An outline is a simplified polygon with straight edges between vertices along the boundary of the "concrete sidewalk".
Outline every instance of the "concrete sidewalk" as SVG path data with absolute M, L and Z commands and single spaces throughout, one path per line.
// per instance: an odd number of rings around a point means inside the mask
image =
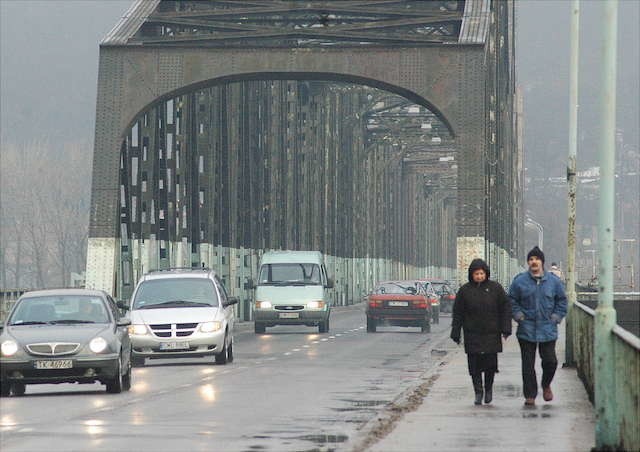
M 564 327 L 556 347 L 560 364 L 552 384 L 555 400 L 544 403 L 540 389 L 535 408 L 523 406 L 520 351 L 515 334 L 506 341 L 503 353 L 499 354 L 499 372 L 495 378 L 492 404 L 479 406 L 473 404 L 474 395 L 463 348 L 449 341 L 445 348 L 448 352 L 447 363 L 440 366 L 432 377 L 436 378 L 417 410 L 407 413 L 387 436 L 367 449 L 371 451 L 543 451 L 548 452 L 589 451 L 595 444 L 595 418 L 592 405 L 575 369 L 562 369 L 561 364 L 564 360 Z M 538 355 L 536 365 L 538 380 L 541 376 L 540 360 Z

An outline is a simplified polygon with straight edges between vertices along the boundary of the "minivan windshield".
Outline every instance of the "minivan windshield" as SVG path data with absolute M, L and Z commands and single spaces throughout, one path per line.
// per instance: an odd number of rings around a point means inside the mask
M 273 264 L 263 264 L 260 271 L 259 282 L 260 285 L 322 285 L 320 266 L 318 264 L 304 263 L 275 263 Z
M 168 278 L 164 279 L 147 280 L 142 282 L 139 286 L 132 305 L 132 309 L 151 309 L 175 307 L 217 307 L 219 303 L 218 297 L 213 284 L 210 280 L 202 278 Z

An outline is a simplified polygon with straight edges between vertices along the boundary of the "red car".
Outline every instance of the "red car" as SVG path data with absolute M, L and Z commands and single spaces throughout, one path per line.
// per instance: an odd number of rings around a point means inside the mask
M 419 281 L 390 281 L 380 282 L 368 296 L 366 306 L 367 332 L 375 332 L 378 325 L 401 326 L 407 326 L 420 327 L 422 332 L 430 332 L 430 325 L 432 317 L 432 307 L 424 286 Z
M 444 280 L 427 278 L 421 281 L 431 284 L 432 290 L 436 293 L 439 298 L 440 311 L 443 312 L 451 313 L 455 299 L 456 292 L 452 289 L 448 281 Z

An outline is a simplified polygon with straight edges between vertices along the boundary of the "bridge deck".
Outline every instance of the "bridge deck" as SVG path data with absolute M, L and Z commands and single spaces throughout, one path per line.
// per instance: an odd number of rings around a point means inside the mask
M 463 349 L 450 342 L 449 353 L 442 359 L 448 363 L 439 367 L 435 374 L 436 378 L 418 409 L 406 415 L 391 433 L 370 449 L 376 451 L 400 450 L 405 451 L 513 451 L 517 450 L 538 451 L 588 451 L 595 445 L 595 416 L 586 392 L 574 369 L 558 367 L 552 386 L 555 397 L 551 403 L 544 402 L 540 393 L 533 408 L 524 407 L 523 403 L 519 348 L 516 337 L 512 336 L 507 341 L 504 352 L 499 355 L 499 372 L 496 376 L 494 386 L 494 399 L 491 405 L 473 406 L 474 395 L 467 369 L 467 361 Z M 557 342 L 557 355 L 560 364 L 564 356 L 564 330 Z M 539 358 L 537 364 L 538 379 L 541 374 Z

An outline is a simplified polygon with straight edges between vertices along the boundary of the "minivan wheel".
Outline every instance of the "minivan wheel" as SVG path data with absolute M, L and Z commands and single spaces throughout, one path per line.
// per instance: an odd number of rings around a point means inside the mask
M 220 364 L 222 365 L 227 364 L 228 360 L 227 334 L 225 334 L 223 345 L 223 348 L 220 353 L 215 354 L 215 362 L 216 364 Z
M 266 329 L 265 325 L 261 323 L 257 322 L 255 322 L 254 325 L 254 329 L 256 334 L 261 334 L 265 333 Z
M 26 385 L 23 383 L 16 382 L 18 383 L 13 383 L 11 386 L 11 392 L 12 392 L 14 396 L 22 396 L 25 394 L 26 390 Z
M 233 351 L 233 341 L 231 341 L 227 349 L 227 360 L 229 363 L 233 362 L 234 358 Z
M 146 358 L 137 356 L 132 353 L 131 356 L 131 363 L 132 367 L 143 367 L 145 364 L 145 359 Z
M 329 318 L 328 318 L 324 321 L 319 322 L 318 327 L 319 333 L 327 333 L 329 330 Z

